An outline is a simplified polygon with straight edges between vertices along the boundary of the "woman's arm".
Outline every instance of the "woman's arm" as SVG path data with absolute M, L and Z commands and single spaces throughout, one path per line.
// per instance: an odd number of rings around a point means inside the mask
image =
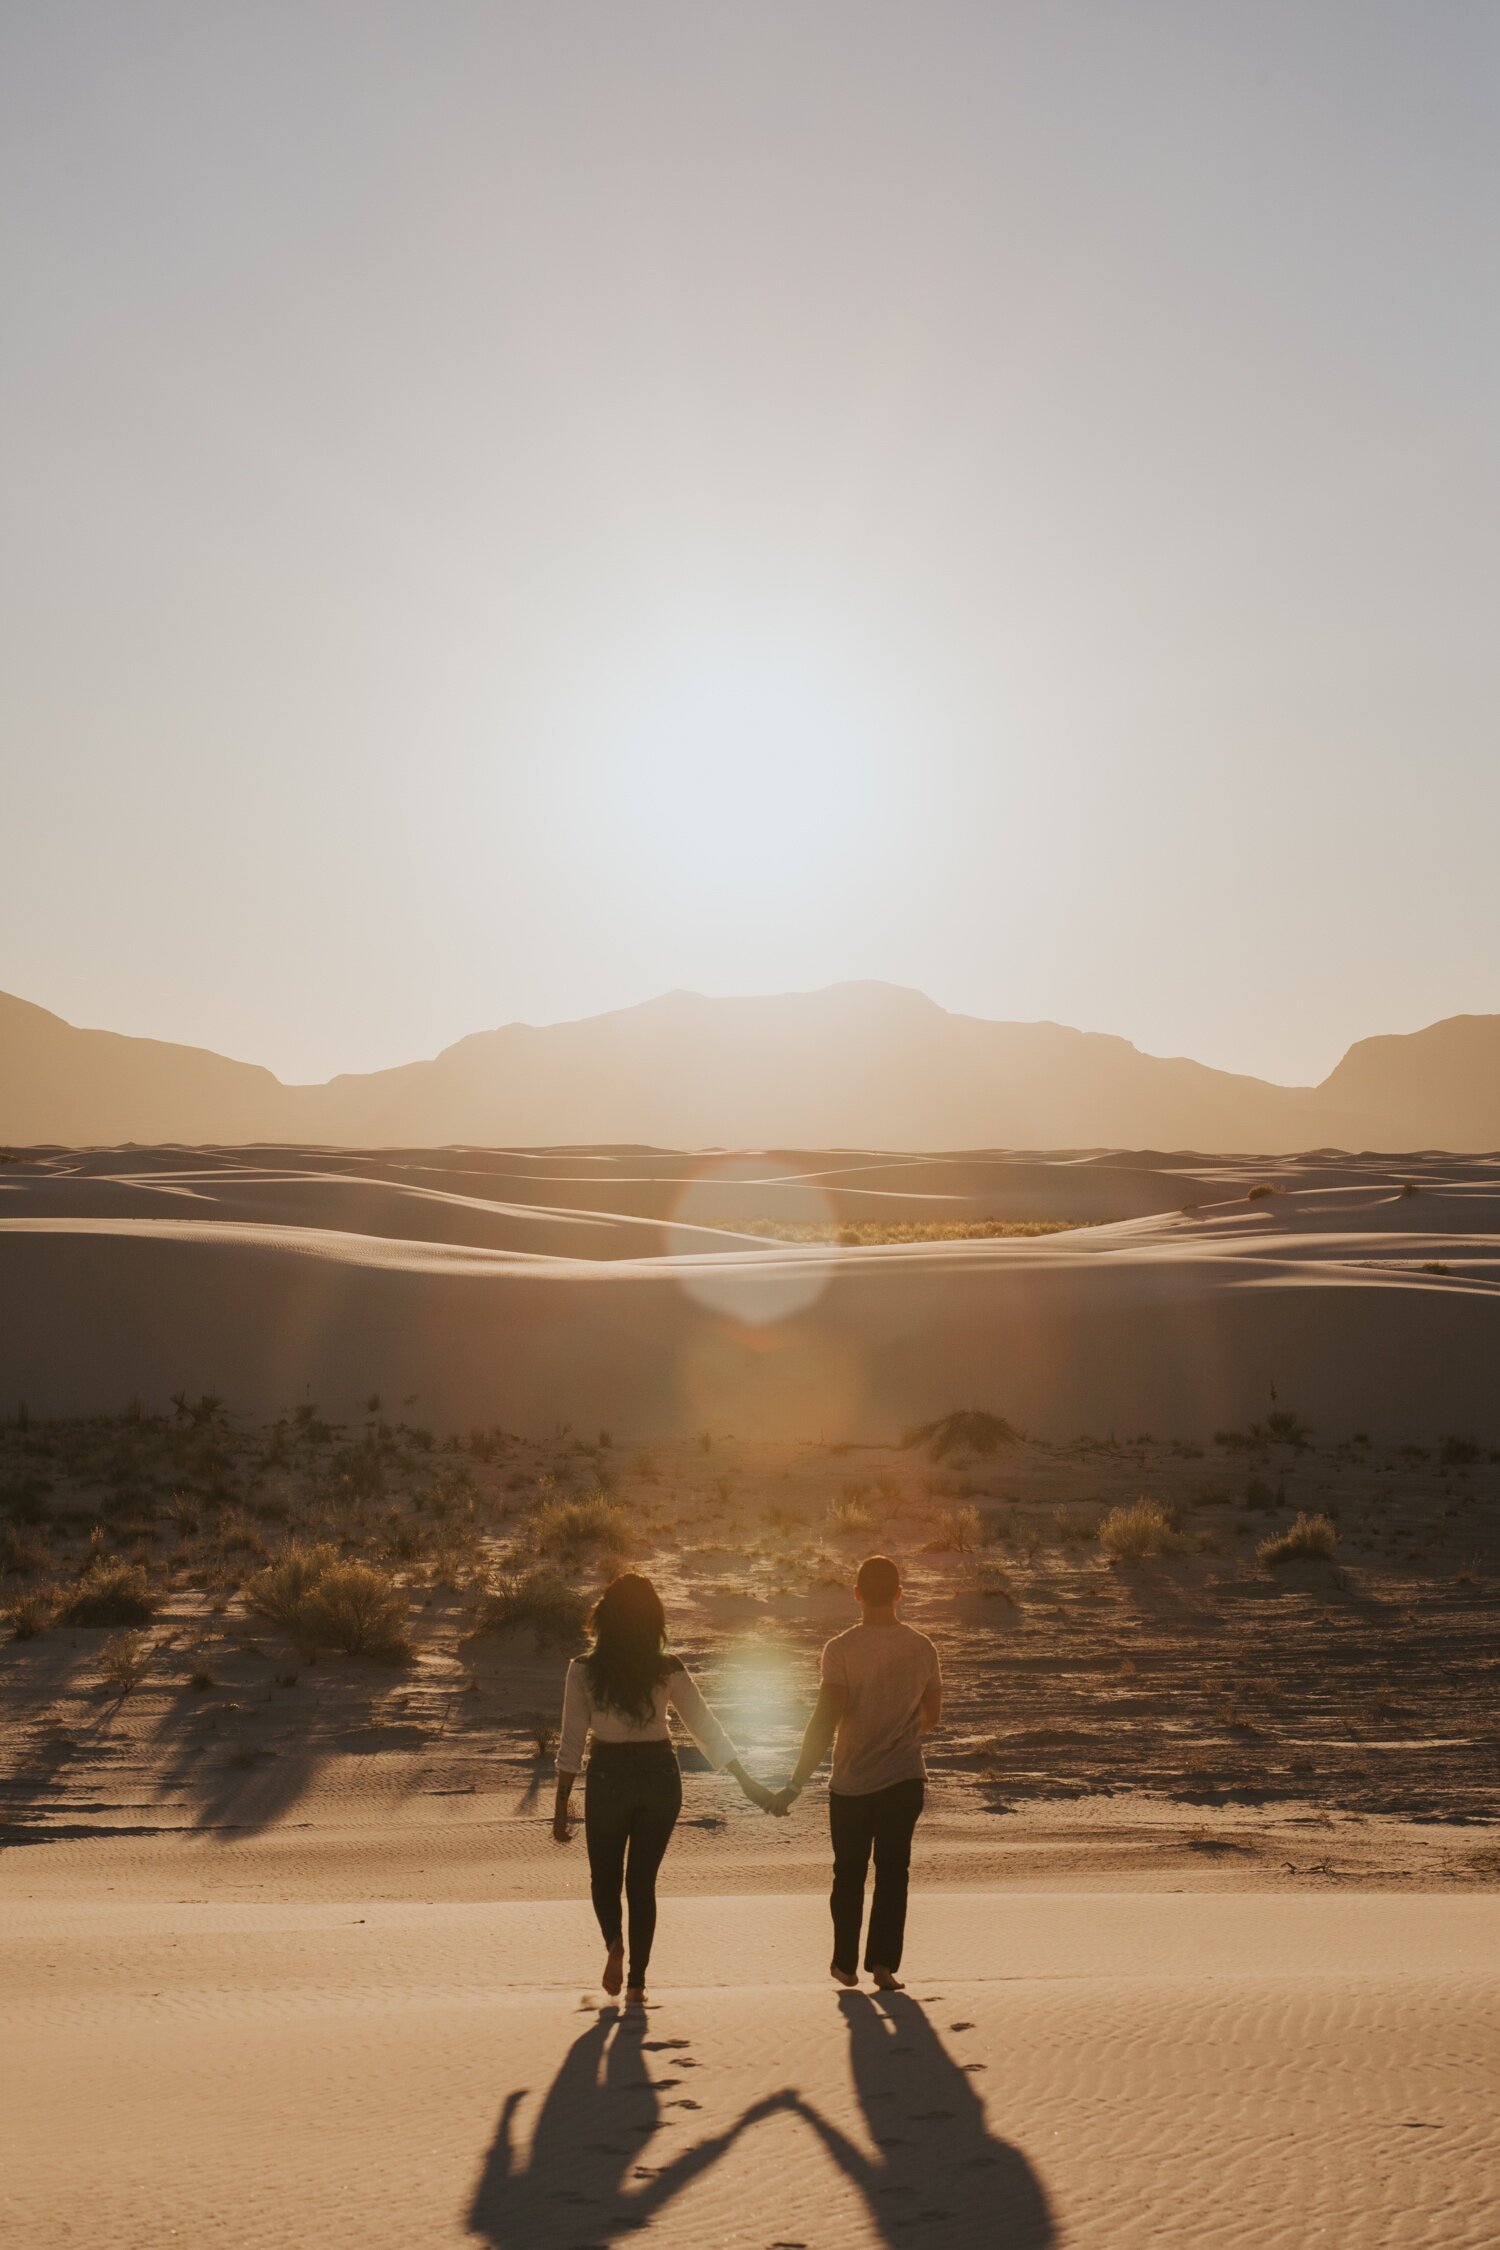
M 591 1714 L 586 1674 L 576 1658 L 570 1663 L 566 1679 L 556 1764 L 557 1781 L 553 1819 L 554 1840 L 565 1842 L 570 1841 L 569 1800 L 574 1781 L 581 1767 Z
M 559 1769 L 557 1774 L 552 1831 L 555 1842 L 566 1843 L 571 1841 L 573 1831 L 569 1825 L 570 1817 L 570 1794 L 577 1775 Z
M 736 1747 L 685 1667 L 679 1663 L 666 1679 L 666 1690 L 668 1705 L 675 1710 L 695 1742 L 715 1770 L 731 1769 L 739 1761 Z
M 676 1711 L 696 1743 L 716 1770 L 727 1770 L 736 1780 L 749 1801 L 763 1811 L 773 1809 L 772 1794 L 746 1770 L 732 1741 L 684 1666 L 679 1664 L 667 1680 L 667 1698 L 670 1706 Z

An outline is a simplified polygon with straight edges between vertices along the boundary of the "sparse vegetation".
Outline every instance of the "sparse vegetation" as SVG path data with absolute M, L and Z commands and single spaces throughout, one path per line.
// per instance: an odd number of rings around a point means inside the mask
M 721 1220 L 714 1223 L 725 1231 L 793 1244 L 859 1247 L 891 1244 L 1043 1237 L 1084 1227 L 1095 1222 L 1083 1220 L 1010 1220 L 992 1219 L 913 1221 L 857 1221 L 798 1223 L 759 1218 Z
M 1261 1181 L 1252 1185 L 1247 1192 L 1246 1200 L 1252 1202 L 1272 1197 L 1277 1192 L 1273 1182 Z
M 1098 1530 L 1099 1545 L 1114 1560 L 1139 1560 L 1173 1551 L 1180 1543 L 1167 1511 L 1155 1500 L 1142 1496 L 1129 1506 L 1116 1506 L 1107 1513 Z
M 961 1450 L 967 1450 L 985 1458 L 1000 1449 L 1020 1443 L 1020 1433 L 1006 1418 L 981 1410 L 958 1410 L 906 1432 L 901 1441 L 904 1450 L 924 1446 L 933 1459 L 940 1461 Z
M 341 1559 L 333 1546 L 294 1544 L 252 1581 L 246 1596 L 247 1606 L 309 1646 L 329 1648 L 384 1663 L 405 1664 L 413 1656 L 405 1592 L 389 1574 L 363 1561 Z
M 539 1555 L 569 1558 L 594 1548 L 617 1554 L 627 1551 L 630 1544 L 628 1520 L 623 1509 L 599 1491 L 576 1499 L 547 1500 L 532 1519 L 531 1541 Z
M 14 1639 L 20 1641 L 30 1640 L 46 1630 L 53 1622 L 59 1602 L 54 1588 L 39 1588 L 20 1593 L 10 1602 L 5 1612 Z
M 122 1627 L 148 1624 L 155 1615 L 157 1604 L 144 1567 L 138 1563 L 100 1558 L 89 1565 L 73 1593 L 60 1609 L 59 1622 L 81 1627 Z
M 100 1653 L 101 1682 L 109 1689 L 122 1696 L 129 1694 L 143 1679 L 151 1664 L 155 1652 L 147 1632 L 137 1629 L 120 1632 L 105 1643 Z
M 1338 1543 L 1338 1530 L 1332 1519 L 1326 1514 L 1311 1515 L 1299 1513 L 1290 1529 L 1279 1536 L 1263 1541 L 1257 1549 L 1257 1558 L 1263 1566 L 1275 1569 L 1299 1560 L 1333 1561 Z
M 932 1535 L 926 1544 L 928 1552 L 969 1553 L 980 1544 L 983 1536 L 982 1519 L 977 1508 L 968 1506 L 954 1510 L 943 1511 L 937 1518 Z
M 481 1630 L 503 1633 L 529 1626 L 541 1643 L 576 1643 L 582 1634 L 590 1605 L 587 1599 L 554 1570 L 542 1567 L 501 1576 L 485 1602 L 480 1621 Z

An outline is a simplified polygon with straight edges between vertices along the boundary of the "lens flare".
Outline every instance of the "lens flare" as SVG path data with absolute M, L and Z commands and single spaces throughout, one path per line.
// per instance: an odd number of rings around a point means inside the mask
M 667 1227 L 666 1252 L 679 1262 L 678 1277 L 685 1292 L 698 1303 L 732 1321 L 753 1328 L 772 1327 L 806 1311 L 824 1291 L 835 1263 L 833 1252 L 816 1244 L 768 1242 L 762 1252 L 745 1243 L 726 1244 L 722 1253 L 704 1250 L 704 1226 L 734 1227 L 755 1220 L 769 1220 L 799 1228 L 833 1229 L 834 1213 L 828 1198 L 815 1183 L 779 1173 L 771 1160 L 738 1157 L 710 1163 L 683 1189 Z

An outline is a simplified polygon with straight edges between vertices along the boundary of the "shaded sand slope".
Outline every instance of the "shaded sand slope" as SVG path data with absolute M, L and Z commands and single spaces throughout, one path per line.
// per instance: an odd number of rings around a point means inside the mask
M 42 1413 L 116 1410 L 133 1395 L 155 1406 L 179 1389 L 212 1391 L 242 1409 L 270 1415 L 309 1397 L 342 1417 L 370 1390 L 408 1400 L 437 1428 L 494 1423 L 529 1431 L 602 1423 L 633 1437 L 724 1425 L 746 1434 L 878 1435 L 963 1403 L 996 1407 L 1047 1436 L 1147 1429 L 1191 1436 L 1262 1414 L 1272 1389 L 1325 1430 L 1495 1435 L 1500 1409 L 1494 1374 L 1500 1335 L 1500 1166 L 1477 1160 L 1407 1160 L 1417 1192 L 1405 1194 L 1388 1167 L 1305 1160 L 1274 1175 L 1293 1184 L 1259 1200 L 1246 1200 L 1247 1167 L 1177 1158 L 1116 1168 L 1196 1207 L 1037 1240 L 763 1248 L 610 1213 L 608 1167 L 593 1178 L 594 1214 L 416 1189 L 409 1177 L 373 1199 L 370 1181 L 283 1171 L 228 1186 L 144 1173 L 134 1180 L 57 1176 L 56 1168 L 16 1167 L 0 1205 L 0 1360 L 9 1393 Z M 344 1223 L 351 1208 L 392 1231 L 357 1231 Z
M 0 2183 L 0 2225 L 16 2250 L 80 2241 L 144 2250 L 175 2240 L 272 2250 L 407 2250 L 415 2242 L 529 2250 L 599 2250 L 643 2229 L 671 2250 L 843 2250 L 903 2243 L 962 2250 L 1263 2250 L 1320 2241 L 1397 2250 L 1479 2250 L 1493 2242 L 1500 2061 L 1500 1898 L 1040 1895 L 922 1892 L 913 1908 L 911 1990 L 888 2000 L 834 1994 L 822 1979 L 825 1909 L 816 1897 L 670 1899 L 658 1946 L 658 2006 L 624 2023 L 586 1990 L 595 1951 L 583 1902 L 457 1907 L 398 1901 L 232 1903 L 167 1883 L 156 1900 L 71 1902 L 51 1894 L 39 1854 L 8 1857 L 0 1970 L 9 2035 L 0 2052 L 0 2104 L 10 2144 Z

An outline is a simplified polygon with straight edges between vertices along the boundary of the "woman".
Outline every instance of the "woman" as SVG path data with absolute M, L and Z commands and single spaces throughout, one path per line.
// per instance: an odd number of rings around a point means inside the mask
M 623 1964 L 621 1889 L 628 1905 L 630 1954 L 627 2002 L 642 2003 L 656 1917 L 655 1879 L 681 1808 L 681 1775 L 668 1732 L 667 1710 L 674 1710 L 716 1770 L 728 1768 L 752 1803 L 771 1810 L 772 1794 L 746 1772 L 732 1743 L 679 1658 L 666 1654 L 666 1615 L 653 1583 L 637 1572 L 618 1575 L 601 1596 L 588 1620 L 595 1639 L 590 1654 L 569 1663 L 558 1752 L 553 1838 L 570 1842 L 569 1801 L 588 1736 L 593 1737 L 585 1784 L 584 1816 L 593 1905 L 608 1950 L 602 1984 L 612 1998 L 621 1991 Z

